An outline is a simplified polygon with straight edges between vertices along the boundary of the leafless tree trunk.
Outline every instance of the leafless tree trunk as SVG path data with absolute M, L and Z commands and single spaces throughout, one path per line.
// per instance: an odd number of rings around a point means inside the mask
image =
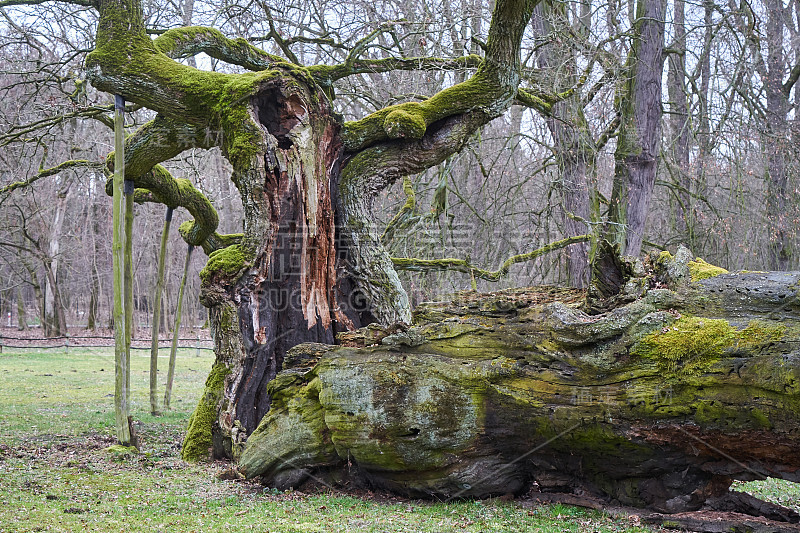
M 571 237 L 588 233 L 587 223 L 591 218 L 589 192 L 589 176 L 593 170 L 595 156 L 594 141 L 583 111 L 580 92 L 576 91 L 573 95 L 553 105 L 551 113 L 547 118 L 547 125 L 554 140 L 560 176 L 557 181 L 562 197 L 564 214 L 563 221 L 566 236 Z M 555 41 L 550 38 L 540 51 L 538 61 L 540 68 L 550 71 L 564 71 L 558 77 L 556 90 L 565 90 L 577 84 L 577 63 L 578 51 L 567 45 L 557 46 Z M 567 247 L 567 272 L 570 285 L 583 288 L 588 282 L 589 244 L 582 243 Z M 561 23 L 568 26 L 565 9 L 562 4 L 540 4 L 537 8 L 537 26 L 542 38 L 551 34 L 551 17 Z M 590 15 L 585 13 L 581 20 L 581 24 L 590 24 Z
M 669 149 L 671 172 L 675 186 L 673 194 L 676 201 L 675 219 L 678 232 L 683 236 L 687 244 L 691 244 L 691 238 L 693 223 L 692 196 L 691 198 L 692 183 L 689 166 L 690 154 L 690 134 L 689 111 L 685 82 L 686 78 L 686 53 L 685 0 L 673 0 L 673 26 L 675 35 L 668 58 L 668 88 L 670 116 L 669 121 L 670 128 Z
M 770 248 L 770 268 L 778 270 L 787 270 L 793 254 L 789 234 L 787 211 L 788 178 L 786 166 L 786 152 L 788 148 L 788 126 L 787 115 L 789 111 L 788 94 L 792 86 L 784 87 L 784 76 L 786 65 L 786 59 L 784 53 L 785 9 L 782 0 L 766 0 L 767 20 L 766 28 L 767 56 L 764 84 L 766 91 L 766 126 L 764 151 L 767 159 L 767 221 L 772 229 Z
M 66 186 L 59 192 L 54 211 L 51 231 L 48 242 L 48 249 L 45 261 L 44 314 L 43 332 L 46 337 L 62 336 L 66 334 L 66 321 L 58 284 L 58 274 L 60 254 L 60 242 L 66 209 L 69 201 L 71 182 L 67 182 Z
M 612 242 L 619 245 L 625 255 L 639 256 L 656 175 L 658 150 L 661 132 L 661 110 L 664 30 L 663 5 L 661 0 L 638 0 L 636 19 L 634 23 L 632 42 L 626 69 L 626 80 L 618 95 L 621 121 L 615 156 L 615 171 L 610 210 L 611 210 L 609 232 Z

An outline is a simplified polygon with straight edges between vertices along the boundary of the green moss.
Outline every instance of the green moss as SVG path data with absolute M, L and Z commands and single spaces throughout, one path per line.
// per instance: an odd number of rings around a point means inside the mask
M 384 128 L 387 134 L 391 138 L 395 138 L 422 139 L 426 130 L 426 125 L 424 117 L 418 111 L 419 104 L 410 103 L 405 109 L 396 109 L 386 115 L 384 122 Z
M 244 249 L 241 244 L 236 244 L 211 253 L 206 264 L 199 274 L 203 283 L 209 283 L 214 275 L 218 274 L 228 278 L 235 276 L 239 271 L 245 267 L 248 261 L 249 254 L 245 253 Z
M 700 375 L 722 356 L 723 350 L 733 345 L 737 332 L 727 321 L 694 317 L 682 317 L 670 326 L 646 336 L 633 350 L 634 354 L 656 361 L 660 371 L 670 374 L 689 375 Z
M 387 125 L 402 124 L 418 136 L 423 122 L 426 126 L 448 116 L 473 110 L 480 109 L 489 114 L 504 109 L 508 102 L 513 97 L 513 93 L 499 83 L 495 73 L 479 69 L 478 73 L 469 79 L 440 92 L 424 102 L 410 102 L 384 108 L 360 120 L 345 123 L 342 135 L 346 150 L 360 150 L 390 135 Z M 403 132 L 402 127 L 396 131 Z
M 778 342 L 785 334 L 787 329 L 785 325 L 781 324 L 773 324 L 763 320 L 754 320 L 749 323 L 747 327 L 738 333 L 737 343 L 737 347 L 747 349 L 756 348 L 774 342 Z
M 782 324 L 773 324 L 767 321 L 759 320 L 751 321 L 745 329 L 738 331 L 725 320 L 696 317 L 682 317 L 671 325 L 644 337 L 633 349 L 633 354 L 657 361 L 659 369 L 669 374 L 698 375 L 705 371 L 722 356 L 724 349 L 735 348 L 742 350 L 752 350 L 782 339 L 786 332 L 786 326 Z
M 200 399 L 197 407 L 189 420 L 186 437 L 183 444 L 181 455 L 184 460 L 193 462 L 208 458 L 210 454 L 209 451 L 212 445 L 212 427 L 217 418 L 219 402 L 222 396 L 225 379 L 230 371 L 224 364 L 215 363 L 206 381 L 204 392 Z
M 694 282 L 714 277 L 719 275 L 728 273 L 728 270 L 711 264 L 698 257 L 695 260 L 688 263 L 689 270 L 691 277 L 691 281 Z
M 118 444 L 103 449 L 107 452 L 115 455 L 116 456 L 126 456 L 135 455 L 139 454 L 139 450 L 133 446 L 126 446 Z
M 764 412 L 757 408 L 753 408 L 750 412 L 751 418 L 761 426 L 767 429 L 770 429 L 772 425 L 769 419 Z

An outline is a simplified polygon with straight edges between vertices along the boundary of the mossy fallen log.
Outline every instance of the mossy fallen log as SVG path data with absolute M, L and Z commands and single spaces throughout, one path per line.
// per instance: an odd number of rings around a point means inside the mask
M 272 408 L 238 454 L 239 469 L 248 477 L 262 476 L 266 484 L 281 488 L 300 485 L 308 479 L 362 483 L 414 497 L 458 498 L 520 493 L 535 484 L 543 491 L 596 494 L 619 503 L 671 513 L 690 511 L 727 499 L 732 481 L 775 477 L 800 482 L 800 273 L 727 273 L 692 283 L 689 276 L 670 288 L 652 288 L 636 301 L 596 316 L 583 313 L 581 292 L 554 288 L 514 289 L 488 295 L 466 293 L 449 302 L 422 305 L 416 312 L 415 326 L 378 333 L 375 327 L 364 333 L 360 348 L 357 334 L 348 336 L 348 346 L 300 345 L 289 352 L 282 371 L 270 385 Z M 758 515 L 765 511 L 739 498 L 731 509 Z M 794 522 L 798 515 L 777 511 L 775 515 Z

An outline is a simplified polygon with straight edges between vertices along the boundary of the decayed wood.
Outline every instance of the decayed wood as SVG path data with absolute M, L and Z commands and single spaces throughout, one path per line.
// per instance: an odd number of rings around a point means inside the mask
M 311 476 L 331 481 L 344 479 L 417 497 L 481 497 L 523 492 L 534 482 L 543 492 L 566 492 L 673 514 L 707 508 L 796 522 L 797 514 L 727 492 L 733 480 L 775 477 L 800 482 L 800 308 L 797 291 L 800 273 L 738 273 L 652 290 L 631 303 L 594 316 L 582 312 L 580 293 L 552 288 L 507 291 L 489 295 L 463 294 L 452 301 L 418 307 L 415 326 L 379 332 L 376 327 L 365 330 L 363 342 L 348 334 L 346 347 L 303 345 L 290 351 L 283 368 L 268 388 L 273 398 L 273 407 L 246 442 L 238 464 L 247 477 L 261 476 L 272 487 L 298 486 Z

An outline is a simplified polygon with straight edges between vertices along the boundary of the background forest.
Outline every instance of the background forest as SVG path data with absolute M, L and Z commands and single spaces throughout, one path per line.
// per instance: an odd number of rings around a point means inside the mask
M 639 1 L 638 10 L 652 9 L 664 22 L 662 35 L 636 23 L 635 3 L 588 1 L 540 4 L 523 40 L 523 93 L 509 112 L 489 124 L 460 152 L 439 166 L 395 184 L 374 206 L 375 227 L 394 258 L 455 258 L 492 271 L 511 255 L 524 253 L 566 237 L 590 233 L 608 221 L 617 165 L 630 154 L 629 110 L 636 107 L 656 110 L 656 124 L 647 133 L 656 147 L 656 180 L 646 217 L 643 251 L 675 248 L 682 243 L 707 260 L 731 270 L 797 270 L 798 197 L 797 116 L 800 96 L 793 86 L 800 75 L 800 1 L 733 2 Z M 111 198 L 106 195 L 103 162 L 113 147 L 112 96 L 95 90 L 85 81 L 84 58 L 93 49 L 97 12 L 88 6 L 54 3 L 14 7 L 14 0 L 4 0 L 0 12 L 0 307 L 3 325 L 43 324 L 46 335 L 64 333 L 64 324 L 109 327 L 111 304 Z M 350 121 L 394 103 L 422 100 L 470 76 L 469 54 L 482 55 L 492 6 L 478 0 L 311 1 L 271 0 L 211 2 L 153 0 L 144 4 L 148 32 L 158 34 L 171 27 L 210 25 L 302 65 L 335 64 L 356 56 L 365 59 L 424 57 L 463 58 L 463 67 L 366 74 L 341 79 L 335 87 L 337 111 Z M 578 244 L 512 267 L 508 276 L 493 284 L 460 272 L 399 272 L 413 303 L 474 285 L 483 290 L 544 283 L 584 286 L 588 245 Z M 212 202 L 220 214 L 220 234 L 242 231 L 242 204 L 230 177 L 230 166 L 217 150 L 192 149 L 165 164 L 175 177 L 189 178 Z M 134 254 L 136 323 L 149 324 L 165 206 L 144 203 L 136 207 Z M 162 314 L 164 325 L 172 322 L 186 249 L 175 228 L 190 215 L 179 209 L 171 236 Z M 203 325 L 207 316 L 197 297 L 204 254 L 194 254 L 188 279 L 184 325 Z M 644 75 L 637 59 L 647 51 L 663 56 L 663 69 L 650 75 L 656 85 L 650 92 L 625 91 L 634 77 Z M 237 68 L 201 54 L 183 61 L 206 70 L 237 72 Z M 154 117 L 151 111 L 129 107 L 129 132 Z

